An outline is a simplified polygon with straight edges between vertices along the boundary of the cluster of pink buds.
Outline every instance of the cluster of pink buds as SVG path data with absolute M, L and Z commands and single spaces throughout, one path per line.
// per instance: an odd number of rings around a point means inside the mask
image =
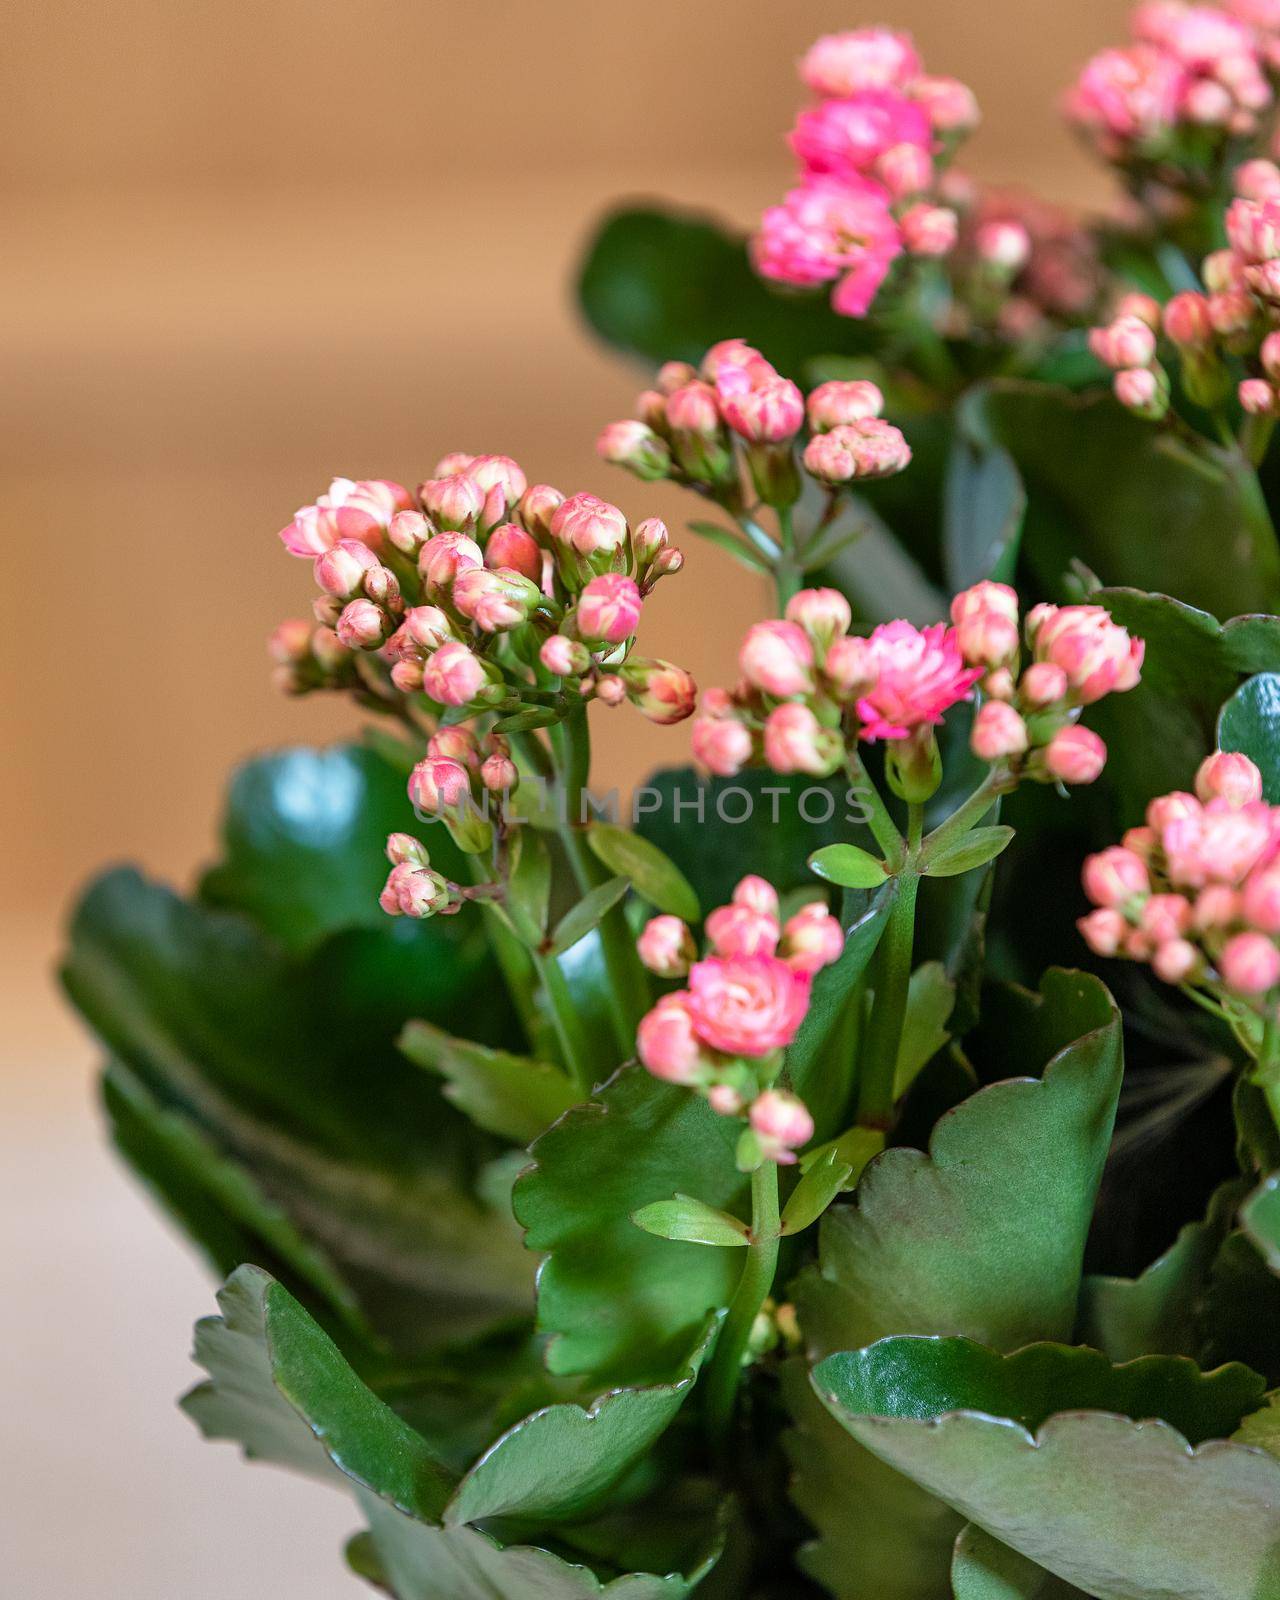
M 424 820 L 443 819 L 459 847 L 471 854 L 487 849 L 493 833 L 489 820 L 489 797 L 506 797 L 518 787 L 519 774 L 506 737 L 492 731 L 479 736 L 460 724 L 440 728 L 428 740 L 426 757 L 414 766 L 408 782 L 408 795 L 416 813 Z
M 1254 136 L 1273 101 L 1274 37 L 1247 16 L 1250 0 L 1222 7 L 1179 0 L 1148 0 L 1133 12 L 1131 44 L 1102 51 L 1087 63 L 1067 98 L 1067 116 L 1106 161 L 1175 187 L 1210 172 L 1232 141 Z
M 355 686 L 354 656 L 331 627 L 304 619 L 290 619 L 278 624 L 268 639 L 268 654 L 272 663 L 274 684 L 284 693 L 299 694 L 322 688 L 349 688 Z
M 1011 778 L 1077 785 L 1096 781 L 1106 763 L 1106 747 L 1098 735 L 1078 723 L 1083 709 L 1111 693 L 1128 691 L 1139 682 L 1145 647 L 1097 605 L 1038 605 L 1029 612 L 1021 630 L 1017 594 L 1007 586 L 987 580 L 961 593 L 952 602 L 951 613 L 962 659 L 980 669 L 983 700 L 973 719 L 970 746 L 979 759 L 1006 768 Z M 1031 660 L 1022 668 L 1022 643 L 1024 636 Z
M 692 731 L 695 757 L 714 774 L 731 777 L 749 763 L 761 761 L 775 772 L 829 776 L 841 767 L 852 740 L 885 740 L 898 747 L 897 755 L 913 766 L 922 755 L 932 762 L 933 729 L 952 705 L 969 697 L 985 669 L 964 660 L 957 629 L 938 624 L 920 630 L 905 620 L 882 624 L 865 637 L 850 634 L 851 610 L 843 596 L 831 589 L 800 590 L 788 603 L 784 619 L 757 623 L 748 630 L 739 652 L 740 682 L 733 692 L 709 689 Z
M 392 866 L 378 902 L 388 915 L 424 919 L 437 915 L 452 915 L 460 910 L 467 896 L 462 888 L 431 868 L 427 848 L 410 834 L 396 833 L 388 837 L 386 852 Z
M 631 526 L 619 508 L 590 494 L 567 496 L 547 485 L 530 485 L 518 464 L 506 456 L 447 455 L 414 495 L 396 483 L 336 481 L 326 496 L 299 511 L 281 536 L 291 553 L 312 556 L 320 595 L 313 606 L 319 630 L 303 639 L 299 625 L 287 624 L 273 637 L 272 650 L 286 688 L 308 688 L 359 677 L 364 689 L 380 684 L 391 696 L 422 697 L 440 707 L 472 713 L 519 706 L 524 690 L 544 704 L 560 695 L 615 704 L 627 698 L 656 721 L 674 721 L 692 712 L 696 690 L 681 668 L 631 656 L 643 600 L 662 576 L 678 571 L 683 562 L 658 518 Z M 373 663 L 367 673 L 355 674 L 353 658 L 363 656 Z
M 720 342 L 708 351 L 699 370 L 683 362 L 668 362 L 658 374 L 655 387 L 639 395 L 636 418 L 608 424 L 596 443 L 600 456 L 647 479 L 664 477 L 689 485 L 729 506 L 740 502 L 744 462 L 758 496 L 767 504 L 788 506 L 800 497 L 803 471 L 829 489 L 898 473 L 910 462 L 910 450 L 900 430 L 882 419 L 883 394 L 867 381 L 834 381 L 822 384 L 806 400 L 796 384 L 782 377 L 756 349 L 736 339 Z
M 1274 1009 L 1280 988 L 1280 809 L 1263 800 L 1261 774 L 1245 755 L 1219 752 L 1203 762 L 1195 778 L 1195 794 L 1174 792 L 1150 802 L 1144 825 L 1128 830 L 1121 844 L 1087 858 L 1083 871 L 1084 890 L 1095 908 L 1078 923 L 1081 933 L 1095 954 L 1145 962 L 1166 984 L 1191 985 L 1264 1014 Z
M 812 975 L 838 958 L 843 946 L 842 928 L 821 900 L 805 905 L 781 923 L 778 893 L 761 877 L 747 876 L 735 888 L 731 904 L 715 909 L 705 920 L 707 951 L 699 961 L 692 931 L 675 916 L 663 915 L 650 920 L 637 943 L 642 962 L 655 974 L 669 980 L 687 979 L 687 987 L 663 996 L 638 1026 L 637 1049 L 641 1063 L 658 1078 L 699 1090 L 718 1114 L 748 1119 L 738 1157 L 745 1170 L 767 1160 L 789 1165 L 815 1132 L 812 1119 L 800 1099 L 775 1086 L 786 1050 L 807 1013 Z
M 878 27 L 821 37 L 799 64 L 801 77 L 816 99 L 799 114 L 788 141 L 800 165 L 800 181 L 782 203 L 767 210 L 751 249 L 757 272 L 772 281 L 808 288 L 832 284 L 832 307 L 843 316 L 862 317 L 868 312 L 895 260 L 904 253 L 922 257 L 945 257 L 956 244 L 957 214 L 940 199 L 940 174 L 962 138 L 974 129 L 980 117 L 972 91 L 955 79 L 927 75 L 909 36 Z

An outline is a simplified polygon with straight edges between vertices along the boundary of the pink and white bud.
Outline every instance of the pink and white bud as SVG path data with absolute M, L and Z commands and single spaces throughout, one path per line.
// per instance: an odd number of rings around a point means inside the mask
M 1082 880 L 1085 892 L 1094 905 L 1104 908 L 1122 908 L 1135 897 L 1150 893 L 1150 879 L 1146 863 L 1138 856 L 1118 845 L 1086 857 L 1082 871 Z
M 625 681 L 618 675 L 604 675 L 595 682 L 594 690 L 596 697 L 603 703 L 612 707 L 620 705 L 627 699 L 627 687 Z M 585 694 L 590 693 L 591 685 L 583 683 L 581 691 Z
M 835 730 L 823 728 L 812 711 L 803 704 L 789 702 L 775 708 L 766 719 L 763 732 L 764 758 L 771 769 L 780 774 L 805 773 L 817 777 L 828 776 L 838 768 L 843 755 L 841 735 Z
M 1256 378 L 1249 378 L 1241 381 L 1238 386 L 1237 394 L 1240 407 L 1248 416 L 1275 416 L 1280 408 L 1280 396 L 1266 379 Z
M 877 418 L 867 418 L 852 423 L 839 425 L 812 438 L 805 447 L 803 459 L 806 470 L 819 481 L 834 486 L 858 479 L 872 479 L 892 475 L 904 470 L 911 460 L 911 450 L 899 429 Z
M 481 764 L 481 757 L 478 742 L 470 729 L 457 725 L 439 728 L 428 740 L 428 756 L 450 760 L 464 766 L 472 772 L 478 772 Z
M 379 605 L 393 612 L 401 611 L 403 604 L 398 581 L 394 573 L 388 568 L 379 564 L 374 565 L 364 576 L 363 589 L 365 596 Z
M 432 478 L 442 478 L 449 477 L 464 473 L 476 458 L 472 454 L 465 452 L 449 452 L 436 463 L 432 474 Z
M 520 501 L 528 486 L 525 473 L 511 457 L 498 454 L 474 456 L 462 471 L 480 488 L 484 501 L 480 519 L 485 528 L 492 527 L 505 520 Z
M 786 1166 L 796 1161 L 795 1151 L 813 1139 L 815 1125 L 812 1117 L 802 1101 L 794 1095 L 778 1089 L 769 1089 L 760 1094 L 750 1106 L 748 1120 L 758 1139 L 764 1158 Z
M 844 934 L 838 919 L 832 916 L 823 902 L 815 901 L 804 906 L 787 920 L 782 930 L 782 939 L 779 954 L 795 970 L 813 974 L 836 961 L 843 950 Z
M 484 507 L 484 492 L 470 476 L 460 473 L 450 476 L 428 480 L 419 486 L 419 495 L 426 513 L 439 530 L 456 531 L 473 528 Z
M 698 953 L 691 931 L 681 919 L 671 914 L 661 914 L 649 920 L 637 941 L 637 949 L 642 963 L 649 971 L 662 978 L 672 979 L 686 976 Z
M 397 513 L 391 520 L 388 530 L 388 539 L 394 548 L 415 561 L 423 544 L 436 530 L 421 512 L 414 510 L 405 510 Z
M 1262 267 L 1245 268 L 1245 284 L 1243 288 L 1209 295 L 1209 310 L 1215 333 L 1224 339 L 1236 339 L 1250 330 L 1257 314 L 1254 292 L 1266 299 L 1274 299 L 1274 262 Z
M 1117 401 L 1127 410 L 1144 420 L 1158 421 L 1166 414 L 1168 407 L 1168 383 L 1161 373 L 1147 368 L 1129 368 L 1116 373 L 1112 387 Z
M 392 630 L 386 613 L 369 599 L 354 599 L 343 608 L 334 626 L 340 642 L 348 649 L 366 651 L 380 648 Z
M 625 515 L 615 506 L 589 493 L 578 493 L 565 500 L 553 513 L 550 526 L 551 535 L 557 542 L 583 557 L 611 553 L 624 543 L 628 530 Z
M 1167 939 L 1157 945 L 1151 957 L 1152 969 L 1160 980 L 1171 985 L 1180 985 L 1192 980 L 1197 974 L 1202 965 L 1202 959 L 1196 945 L 1181 937 Z
M 561 677 L 580 677 L 590 666 L 590 652 L 580 641 L 556 633 L 544 641 L 539 654 L 542 665 L 550 672 Z
M 749 443 L 785 443 L 794 438 L 803 425 L 805 417 L 804 397 L 798 387 L 789 380 L 775 376 L 756 386 L 744 388 L 718 386 L 718 398 L 721 415 L 732 430 Z
M 1254 930 L 1271 935 L 1280 934 L 1280 867 L 1271 865 L 1249 875 L 1240 893 L 1239 913 Z
M 777 921 L 780 913 L 780 901 L 776 890 L 767 880 L 757 874 L 748 874 L 739 880 L 731 896 L 731 904 L 748 907 Z
M 627 698 L 648 719 L 660 725 L 669 725 L 691 716 L 696 708 L 697 696 L 696 682 L 686 670 L 670 662 L 634 658 L 621 670 Z M 603 692 L 603 679 L 597 692 Z
M 714 909 L 706 918 L 705 931 L 712 953 L 720 957 L 774 955 L 780 936 L 779 925 L 775 917 L 747 906 L 731 904 Z
M 959 218 L 951 208 L 922 203 L 910 207 L 899 220 L 904 246 L 910 254 L 927 258 L 939 258 L 948 255 L 956 247 L 959 231 Z
M 437 815 L 446 810 L 457 810 L 471 798 L 471 776 L 466 767 L 458 761 L 442 757 L 431 756 L 415 764 L 408 782 L 408 794 L 411 803 L 419 813 Z
M 545 541 L 550 538 L 551 521 L 558 508 L 564 503 L 565 497 L 558 489 L 546 484 L 537 484 L 529 487 L 521 497 L 518 508 L 520 521 L 535 537 Z
M 605 461 L 628 469 L 644 480 L 652 481 L 668 477 L 672 466 L 671 454 L 665 442 L 645 422 L 628 419 L 607 424 L 596 440 L 597 452 Z
M 868 640 L 860 636 L 847 636 L 835 639 L 827 650 L 822 669 L 836 698 L 844 702 L 858 699 L 869 693 L 875 684 L 878 671 Z
M 922 64 L 909 35 L 880 27 L 869 27 L 820 36 L 801 59 L 799 70 L 803 82 L 819 96 L 848 97 L 865 90 L 899 88 L 918 81 Z
M 454 638 L 454 628 L 449 618 L 441 608 L 431 605 L 411 607 L 405 614 L 402 631 L 413 644 L 423 651 L 430 652 Z
M 1172 343 L 1182 349 L 1202 349 L 1212 342 L 1214 334 L 1208 299 L 1203 295 L 1190 291 L 1176 294 L 1165 306 L 1162 319 L 1165 333 Z M 1126 361 L 1121 364 L 1127 366 L 1148 365 L 1148 362 Z
M 480 545 L 467 535 L 456 531 L 446 531 L 436 535 L 421 547 L 418 560 L 419 572 L 429 593 L 439 593 L 447 591 L 460 571 L 483 567 L 484 559 Z
M 632 549 L 637 564 L 642 569 L 648 567 L 664 552 L 671 550 L 668 530 L 665 523 L 659 518 L 651 517 L 643 520 L 632 530 Z
M 1092 730 L 1073 724 L 1060 730 L 1052 738 L 1044 753 L 1045 768 L 1049 776 L 1065 784 L 1088 784 L 1097 780 L 1105 766 L 1107 755 L 1104 741 Z
M 1031 634 L 1037 659 L 1061 667 L 1078 702 L 1088 705 L 1113 692 L 1123 692 L 1133 688 L 1139 681 L 1145 650 L 1143 640 L 1131 638 L 1127 630 L 1112 622 L 1108 612 L 1101 606 L 1068 606 L 1049 609 Z M 1029 626 L 1041 608 L 1036 608 L 1028 620 Z
M 1156 353 L 1156 340 L 1154 332 L 1145 322 L 1136 317 L 1122 317 L 1114 320 L 1107 326 L 1091 330 L 1088 341 L 1091 352 L 1105 365 L 1114 369 L 1145 368 L 1151 365 Z
M 1242 895 L 1235 890 L 1224 884 L 1210 884 L 1201 890 L 1196 898 L 1193 910 L 1193 926 L 1201 933 L 1228 928 L 1242 916 Z
M 290 619 L 280 623 L 270 634 L 267 647 L 269 657 L 275 665 L 286 666 L 300 663 L 310 656 L 313 628 L 312 623 L 304 619 Z
M 1157 797 L 1148 804 L 1145 814 L 1146 823 L 1161 836 L 1165 829 L 1175 823 L 1187 818 L 1198 819 L 1203 808 L 1195 795 L 1178 791 Z
M 378 558 L 364 542 L 345 539 L 339 541 L 316 558 L 313 569 L 315 580 L 322 591 L 344 602 L 349 600 L 361 593 L 366 575 L 379 567 Z
M 424 668 L 423 690 L 430 698 L 446 706 L 465 706 L 476 700 L 490 683 L 491 679 L 484 663 L 462 642 L 452 641 L 442 645 L 431 655 Z
M 817 434 L 833 428 L 863 420 L 879 418 L 884 409 L 884 398 L 880 389 L 872 382 L 863 380 L 831 380 L 818 386 L 810 393 L 807 403 L 807 416 L 810 429 Z
M 793 621 L 770 620 L 753 625 L 748 631 L 739 652 L 738 663 L 743 675 L 750 684 L 765 693 L 778 698 L 807 693 L 813 689 L 814 649 L 805 631 Z
M 694 757 L 712 774 L 723 777 L 736 776 L 752 758 L 754 742 L 750 732 L 740 721 L 725 717 L 703 716 L 695 720 L 692 728 L 691 741 Z
M 1189 901 L 1182 895 L 1170 893 L 1151 894 L 1142 905 L 1139 915 L 1139 926 L 1158 945 L 1180 937 L 1192 927 L 1193 910 Z
M 1130 927 L 1122 914 L 1116 910 L 1100 909 L 1092 912 L 1077 921 L 1077 929 L 1092 952 L 1104 958 L 1114 958 L 1121 950 Z
M 954 77 L 922 75 L 912 80 L 907 87 L 908 95 L 923 107 L 935 131 L 942 135 L 962 135 L 973 131 L 981 121 L 979 104 L 973 91 L 965 84 Z
M 1053 704 L 1061 700 L 1067 695 L 1069 687 L 1067 676 L 1061 667 L 1049 662 L 1037 662 L 1027 668 L 1019 682 L 1019 692 L 1029 707 L 1039 709 Z
M 1222 949 L 1217 964 L 1226 987 L 1237 994 L 1250 997 L 1265 994 L 1280 982 L 1280 951 L 1269 937 L 1257 932 L 1244 932 L 1231 937 Z
M 643 602 L 635 580 L 622 574 L 608 573 L 593 578 L 587 583 L 579 597 L 575 613 L 578 632 L 586 641 L 619 644 L 636 632 Z
M 666 419 L 669 427 L 675 432 L 684 433 L 704 438 L 714 437 L 720 430 L 722 420 L 716 392 L 712 386 L 696 379 L 669 393 L 666 402 Z
M 975 250 L 980 260 L 1012 277 L 1021 272 L 1030 259 L 1032 246 L 1030 236 L 1025 226 L 1019 222 L 1005 219 L 985 223 L 978 229 L 975 238 Z
M 1006 760 L 1025 753 L 1029 744 L 1028 730 L 1023 719 L 1012 706 L 1001 700 L 987 700 L 976 712 L 970 736 L 970 748 L 980 760 L 991 762 Z
M 451 886 L 441 875 L 424 867 L 404 862 L 393 865 L 379 898 L 380 907 L 390 915 L 423 919 L 453 910 Z
M 669 395 L 679 388 L 697 378 L 697 369 L 688 362 L 675 360 L 663 363 L 656 376 L 656 386 L 663 396 Z
M 387 859 L 394 865 L 408 864 L 413 867 L 422 868 L 429 865 L 429 856 L 426 847 L 412 835 L 402 832 L 389 834 L 385 849 Z
M 519 773 L 515 763 L 509 755 L 496 753 L 487 757 L 482 763 L 480 773 L 481 781 L 485 789 L 492 793 L 506 793 L 516 789 L 519 782 Z
M 785 620 L 802 627 L 818 651 L 823 651 L 837 638 L 846 634 L 852 621 L 851 605 L 839 591 L 829 588 L 814 588 L 798 591 L 788 602 L 785 609 Z
M 423 661 L 417 657 L 407 656 L 393 661 L 389 674 L 392 684 L 399 693 L 407 695 L 419 693 L 422 689 L 424 666 Z
M 687 1086 L 693 1085 L 706 1078 L 709 1063 L 694 1027 L 692 1016 L 687 1005 L 687 992 L 662 997 L 640 1021 L 637 1031 L 637 1053 L 641 1062 L 650 1073 L 661 1080 Z
M 932 187 L 934 176 L 933 161 L 928 151 L 919 144 L 907 142 L 888 147 L 874 162 L 874 174 L 888 191 L 893 200 L 900 201 L 923 194 Z M 899 222 L 905 224 L 905 216 Z
M 706 1098 L 710 1107 L 718 1116 L 739 1116 L 745 1108 L 746 1101 L 740 1092 L 728 1084 L 713 1084 L 706 1092 Z
M 482 567 L 465 569 L 458 573 L 452 589 L 452 599 L 457 609 L 486 633 L 506 632 L 523 625 L 541 600 L 541 591 L 536 583 L 512 569 L 491 570 Z
M 1242 753 L 1219 751 L 1206 758 L 1198 768 L 1195 779 L 1195 791 L 1199 800 L 1206 803 L 1216 798 L 1225 799 L 1231 806 L 1240 807 L 1262 799 L 1263 786 L 1261 773 L 1253 761 Z
M 495 528 L 486 541 L 484 548 L 484 564 L 491 569 L 509 568 L 537 584 L 542 577 L 542 551 L 533 536 L 516 523 L 504 523 Z
M 1206 256 L 1201 267 L 1202 279 L 1210 295 L 1247 290 L 1247 281 L 1244 275 L 1244 264 L 1232 249 L 1223 249 Z
M 1162 323 L 1163 309 L 1160 302 L 1150 295 L 1135 291 L 1131 291 L 1123 295 L 1117 303 L 1113 320 L 1129 317 L 1136 317 L 1155 332 L 1160 330 Z

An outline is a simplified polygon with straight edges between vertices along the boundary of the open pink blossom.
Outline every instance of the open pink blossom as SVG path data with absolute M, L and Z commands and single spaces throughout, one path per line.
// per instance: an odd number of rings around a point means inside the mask
M 863 90 L 899 87 L 914 79 L 921 72 L 921 62 L 909 35 L 880 27 L 870 27 L 821 36 L 807 51 L 800 64 L 800 77 L 818 95 L 834 97 L 849 96 Z
M 713 1049 L 729 1055 L 760 1058 L 791 1044 L 809 1006 L 810 976 L 796 971 L 774 956 L 758 955 L 747 957 L 709 957 L 695 964 L 690 972 L 688 1004 L 698 1038 Z
M 949 707 L 969 697 L 984 669 L 967 667 L 960 652 L 955 630 L 938 623 L 921 630 L 903 619 L 879 626 L 869 635 L 867 660 L 876 677 L 873 687 L 856 703 L 864 740 L 903 739 L 921 725 L 938 725 Z
M 705 930 L 712 952 L 720 957 L 767 955 L 775 955 L 780 935 L 779 924 L 774 916 L 748 906 L 731 904 L 714 909 L 706 919 Z
M 808 173 L 845 180 L 866 174 L 886 151 L 905 144 L 927 149 L 933 140 L 928 116 L 920 105 L 892 89 L 863 90 L 845 98 L 824 100 L 800 113 L 788 142 Z
M 887 193 L 880 185 L 860 178 L 841 182 L 815 177 L 787 194 L 782 204 L 768 209 L 752 245 L 753 261 L 763 277 L 788 284 L 814 286 L 840 279 L 838 311 L 849 316 L 864 316 L 902 248 L 901 233 L 890 211 Z
M 1142 43 L 1128 48 L 1103 50 L 1088 62 L 1067 99 L 1067 114 L 1083 129 L 1091 134 L 1107 156 L 1121 155 L 1126 145 L 1153 149 L 1168 137 L 1178 120 L 1180 107 L 1189 81 L 1186 68 L 1169 52 Z
M 412 495 L 401 484 L 386 480 L 354 480 L 335 477 L 326 493 L 312 504 L 300 508 L 293 519 L 279 534 L 290 554 L 315 558 L 341 539 L 358 540 L 377 550 L 394 514 L 412 507 Z

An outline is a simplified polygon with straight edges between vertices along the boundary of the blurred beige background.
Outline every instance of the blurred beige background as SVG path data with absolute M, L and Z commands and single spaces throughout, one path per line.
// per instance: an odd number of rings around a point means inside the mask
M 885 14 L 821 1 L 675 3 L 338 0 L 19 0 L 7 9 L 1 74 L 0 463 L 5 521 L 0 899 L 0 1293 L 6 1308 L 0 1518 L 7 1591 L 22 1599 L 188 1600 L 355 1595 L 336 1550 L 355 1518 L 343 1502 L 200 1445 L 170 1403 L 188 1380 L 188 1324 L 211 1305 L 203 1274 L 104 1155 L 89 1092 L 93 1049 L 61 1008 L 50 981 L 59 921 L 77 883 L 102 862 L 128 857 L 180 880 L 209 855 L 225 769 L 250 750 L 339 734 L 350 719 L 321 700 L 286 704 L 269 690 L 261 642 L 276 619 L 306 610 L 310 575 L 280 548 L 274 531 L 336 473 L 417 481 L 446 448 L 505 452 L 567 490 L 588 486 L 679 526 L 681 499 L 596 465 L 591 443 L 602 422 L 627 412 L 636 377 L 577 325 L 567 285 L 593 216 L 618 194 L 666 194 L 747 223 L 788 179 L 783 136 L 800 94 L 790 64 L 817 32 L 884 19 L 913 30 L 931 68 L 970 80 L 987 113 L 968 166 L 1079 202 L 1099 197 L 1099 180 L 1058 123 L 1056 97 L 1077 63 L 1124 27 L 1121 0 L 885 1 Z M 751 578 L 695 547 L 685 576 L 658 592 L 645 647 L 687 662 L 705 683 L 727 672 L 734 638 L 760 603 Z M 683 759 L 686 738 L 622 711 L 598 724 L 604 778 L 625 782 L 656 761 Z

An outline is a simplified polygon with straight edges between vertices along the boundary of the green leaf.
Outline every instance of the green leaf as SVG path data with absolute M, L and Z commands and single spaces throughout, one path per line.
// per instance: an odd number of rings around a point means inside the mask
M 506 735 L 552 726 L 562 720 L 562 713 L 556 708 L 549 706 L 533 706 L 502 717 L 494 725 L 494 731 Z
M 757 549 L 740 536 L 716 524 L 704 521 L 693 521 L 688 524 L 689 530 L 721 549 L 750 570 L 766 574 L 772 571 L 772 563 L 764 552 Z
M 558 955 L 570 949 L 595 928 L 628 891 L 630 885 L 626 877 L 614 877 L 588 891 L 561 919 L 553 931 L 549 945 L 549 954 Z
M 519 936 L 529 948 L 540 948 L 546 934 L 552 877 L 551 857 L 546 843 L 533 828 L 516 829 L 517 855 L 509 879 L 505 908 Z
M 411 1021 L 400 1035 L 399 1046 L 410 1060 L 447 1080 L 444 1095 L 479 1127 L 518 1144 L 528 1144 L 578 1100 L 577 1090 L 559 1067 L 448 1035 L 429 1023 Z
M 1275 1391 L 1268 1395 L 1265 1406 L 1244 1417 L 1232 1437 L 1232 1441 L 1265 1450 L 1274 1457 L 1280 1458 L 1280 1391 Z
M 739 1219 L 688 1195 L 676 1194 L 671 1200 L 654 1202 L 633 1213 L 632 1221 L 646 1232 L 668 1239 L 714 1246 L 731 1247 L 746 1246 L 749 1238 L 748 1226 Z
M 1068 1596 L 1079 1596 L 1081 1591 L 1063 1583 L 1038 1565 L 973 1524 L 968 1524 L 957 1538 L 952 1562 L 951 1579 L 954 1600 L 1068 1600 Z
M 868 852 L 850 844 L 837 844 L 824 847 L 810 855 L 808 862 L 811 871 L 817 876 L 840 887 L 860 889 L 873 889 L 886 882 L 889 876 L 884 864 Z
M 955 593 L 984 579 L 1012 582 L 1027 497 L 1018 469 L 1010 453 L 991 438 L 983 407 L 983 392 L 979 390 L 965 394 L 955 408 L 955 428 L 945 481 L 943 551 L 948 588 Z
M 822 1158 L 805 1168 L 801 1179 L 788 1199 L 781 1216 L 781 1234 L 792 1235 L 801 1232 L 817 1220 L 847 1184 L 853 1170 L 852 1164 L 841 1159 L 838 1144 L 833 1144 Z
M 906 1014 L 899 1046 L 894 1082 L 894 1100 L 901 1099 L 922 1070 L 948 1040 L 947 1026 L 955 1006 L 956 986 L 941 963 L 936 961 L 922 964 L 911 973 Z
M 697 895 L 682 872 L 657 845 L 630 830 L 606 823 L 594 823 L 588 830 L 587 837 L 591 850 L 612 872 L 628 879 L 634 889 L 660 911 L 671 914 L 691 923 L 701 920 L 701 910 Z
M 1222 707 L 1218 725 L 1218 743 L 1221 750 L 1242 752 L 1251 758 L 1262 773 L 1264 797 L 1270 804 L 1280 803 L 1280 674 L 1269 672 L 1258 674 L 1248 679 Z
M 1262 1451 L 1223 1442 L 1261 1387 L 1257 1375 L 1237 1366 L 1206 1375 L 1181 1358 L 1152 1357 L 1115 1368 L 1091 1350 L 1036 1345 L 1004 1358 L 964 1339 L 890 1338 L 863 1350 L 833 1356 L 814 1369 L 814 1386 L 832 1415 L 883 1462 L 908 1475 L 989 1533 L 1099 1600 L 1248 1600 L 1272 1592 L 1280 1578 L 1276 1507 L 1280 1500 L 1280 1464 Z
M 738 1124 L 713 1112 L 702 1097 L 657 1080 L 639 1067 L 625 1067 L 587 1103 L 571 1110 L 532 1146 L 533 1167 L 517 1181 L 512 1201 L 530 1250 L 547 1253 L 538 1278 L 538 1325 L 552 1336 L 547 1352 L 548 1368 L 557 1373 L 589 1372 L 601 1381 L 631 1381 L 669 1374 L 712 1310 L 728 1305 L 741 1268 L 736 1254 L 654 1237 L 635 1226 L 631 1217 L 645 1205 L 696 1189 L 707 1204 L 740 1214 L 749 1181 L 733 1165 Z
M 997 857 L 1009 844 L 1014 836 L 1014 829 L 1005 824 L 975 828 L 959 838 L 931 852 L 926 851 L 921 870 L 925 876 L 937 878 L 953 877 L 985 865 Z
M 1242 1204 L 1240 1211 L 1240 1221 L 1243 1231 L 1259 1252 L 1273 1273 L 1280 1273 L 1280 1171 L 1267 1176 Z

